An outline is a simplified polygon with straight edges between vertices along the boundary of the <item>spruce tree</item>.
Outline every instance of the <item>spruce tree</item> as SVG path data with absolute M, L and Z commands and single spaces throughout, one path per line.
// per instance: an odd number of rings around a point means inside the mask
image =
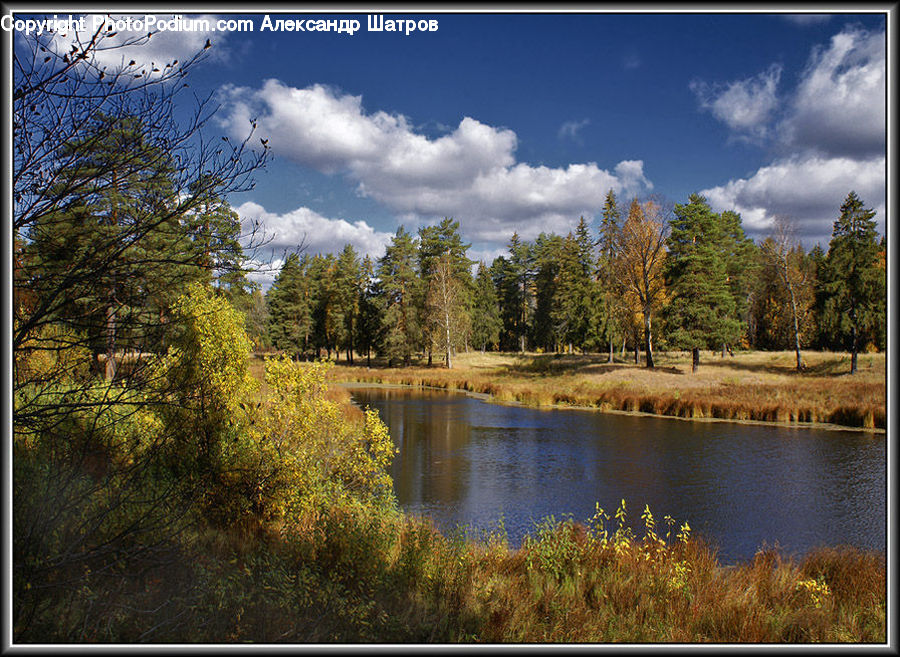
M 268 333 L 272 346 L 296 357 L 306 352 L 309 346 L 309 339 L 311 331 L 311 309 L 306 295 L 307 285 L 299 256 L 295 253 L 289 253 L 275 280 L 266 295 L 266 302 L 269 319 Z
M 410 363 L 414 352 L 421 348 L 423 335 L 420 310 L 423 294 L 421 282 L 417 269 L 417 242 L 401 225 L 392 239 L 379 263 L 378 274 L 383 292 L 385 308 L 383 319 L 383 327 L 380 351 L 392 365 L 401 360 L 406 366 Z
M 671 294 L 671 302 L 668 308 L 669 339 L 672 344 L 692 351 L 692 372 L 698 369 L 701 348 L 717 348 L 724 344 L 733 344 L 738 338 L 741 326 L 735 315 L 735 299 L 729 286 L 726 255 L 723 244 L 726 240 L 726 232 L 720 215 L 711 210 L 705 198 L 692 193 L 687 204 L 676 204 L 668 241 L 667 280 Z
M 535 306 L 531 326 L 531 335 L 533 344 L 547 351 L 557 350 L 561 339 L 557 323 L 558 319 L 554 311 L 554 306 L 557 302 L 558 290 L 558 277 L 563 241 L 558 235 L 542 233 L 536 238 L 532 248 L 534 267 L 534 278 Z
M 472 309 L 472 338 L 473 344 L 484 352 L 489 345 L 492 349 L 499 346 L 500 333 L 502 326 L 499 304 L 494 283 L 489 270 L 482 261 L 479 265 L 475 280 Z
M 825 265 L 826 272 L 825 289 L 825 320 L 834 334 L 842 338 L 851 352 L 850 374 L 857 372 L 858 352 L 862 341 L 873 338 L 880 324 L 884 324 L 884 313 L 886 282 L 884 269 L 879 266 L 879 248 L 874 217 L 876 211 L 866 208 L 855 192 L 851 191 L 840 208 L 840 217 L 835 221 Z

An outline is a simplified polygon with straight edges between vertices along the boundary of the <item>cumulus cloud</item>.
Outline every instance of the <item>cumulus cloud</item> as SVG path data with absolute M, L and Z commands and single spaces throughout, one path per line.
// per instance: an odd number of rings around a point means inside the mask
M 210 52 L 210 57 L 220 60 L 226 58 L 226 51 L 220 48 L 228 32 L 215 32 L 216 15 L 152 14 L 158 22 L 179 26 L 179 30 L 159 29 L 158 25 L 148 30 L 145 21 L 147 14 L 96 14 L 110 18 L 114 27 L 131 27 L 136 29 L 117 29 L 111 32 L 104 27 L 102 35 L 92 53 L 92 63 L 99 69 L 107 69 L 110 73 L 125 68 L 141 71 L 148 77 L 156 77 L 168 71 L 165 66 L 177 60 L 176 68 L 186 63 L 203 50 L 208 38 L 215 47 Z M 68 52 L 74 43 L 85 45 L 91 41 L 100 23 L 95 24 L 93 13 L 85 16 L 85 30 L 57 31 L 49 34 L 45 42 L 48 47 L 61 54 Z M 134 21 L 140 21 L 140 30 L 135 28 L 139 25 Z
M 234 208 L 240 217 L 247 233 L 252 226 L 259 224 L 260 233 L 267 238 L 266 247 L 276 253 L 303 247 L 306 253 L 337 253 L 349 242 L 361 256 L 368 254 L 374 258 L 382 256 L 391 238 L 390 233 L 376 231 L 364 221 L 351 222 L 343 219 L 333 219 L 325 217 L 306 207 L 301 207 L 283 214 L 271 213 L 257 203 L 249 201 Z
M 821 154 L 836 156 L 864 157 L 884 153 L 886 136 L 885 127 L 886 88 L 885 84 L 885 32 L 871 32 L 858 28 L 851 28 L 833 36 L 828 47 L 814 50 L 791 103 L 789 113 L 780 127 L 781 139 L 794 148 L 809 149 Z
M 266 80 L 259 90 L 230 86 L 221 90 L 225 110 L 220 119 L 224 128 L 237 138 L 245 137 L 249 119 L 257 119 L 259 136 L 267 138 L 275 154 L 325 173 L 342 174 L 355 183 L 359 194 L 375 199 L 398 214 L 425 220 L 441 216 L 454 216 L 469 239 L 505 242 L 515 229 L 525 238 L 546 230 L 566 231 L 573 228 L 581 214 L 592 216 L 599 210 L 609 188 L 621 195 L 637 195 L 652 187 L 639 160 L 621 162 L 611 173 L 592 162 L 557 169 L 516 162 L 517 137 L 512 130 L 487 125 L 471 117 L 464 117 L 453 131 L 434 139 L 419 133 L 405 117 L 381 111 L 366 113 L 360 96 L 348 95 L 318 84 L 303 89 L 290 87 L 277 80 Z
M 724 84 L 711 84 L 697 79 L 690 83 L 690 88 L 696 95 L 702 108 L 709 111 L 718 119 L 744 137 L 764 137 L 767 130 L 766 126 L 778 104 L 776 90 L 783 69 L 778 65 L 773 65 L 767 70 L 753 77 Z
M 745 228 L 753 237 L 765 237 L 775 217 L 781 215 L 792 220 L 805 243 L 827 246 L 839 208 L 849 191 L 856 191 L 866 204 L 877 211 L 876 221 L 883 235 L 886 202 L 885 117 L 885 33 L 849 28 L 833 36 L 828 45 L 814 49 L 796 87 L 787 94 L 784 108 L 776 121 L 774 113 L 774 90 L 780 68 L 773 67 L 764 75 L 747 81 L 732 83 L 720 93 L 700 98 L 713 113 L 736 131 L 756 129 L 758 135 L 768 134 L 781 156 L 747 177 L 702 191 L 716 210 L 734 209 L 741 213 Z M 732 102 L 746 96 L 747 108 L 744 115 L 729 110 L 740 103 L 725 102 L 733 89 Z M 771 124 L 766 134 L 766 122 L 771 116 Z
M 886 162 L 884 157 L 859 160 L 842 157 L 826 157 L 807 155 L 777 161 L 761 168 L 748 178 L 733 180 L 724 185 L 701 191 L 715 211 L 732 210 L 740 212 L 745 230 L 753 237 L 761 238 L 767 235 L 776 216 L 785 216 L 794 223 L 799 237 L 810 247 L 818 241 L 825 248 L 830 239 L 833 222 L 838 218 L 840 206 L 850 191 L 856 191 L 867 207 L 875 209 L 879 230 L 883 235 L 886 200 Z

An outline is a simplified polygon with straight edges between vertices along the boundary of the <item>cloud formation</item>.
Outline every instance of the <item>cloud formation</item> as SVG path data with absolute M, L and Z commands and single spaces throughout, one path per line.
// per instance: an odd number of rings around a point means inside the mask
M 245 233 L 249 233 L 253 226 L 258 224 L 261 234 L 266 240 L 266 248 L 276 253 L 293 250 L 302 247 L 305 253 L 336 253 L 349 243 L 363 256 L 367 254 L 375 258 L 382 256 L 392 234 L 377 231 L 364 221 L 349 222 L 343 219 L 333 219 L 325 217 L 306 207 L 301 207 L 283 214 L 271 213 L 255 202 L 249 201 L 234 208 L 241 218 Z
M 511 129 L 489 126 L 467 116 L 450 132 L 433 140 L 418 132 L 404 116 L 364 110 L 361 97 L 341 93 L 322 84 L 297 89 L 270 78 L 258 89 L 229 86 L 222 90 L 223 107 L 222 126 L 236 138 L 245 138 L 250 119 L 257 118 L 259 136 L 267 138 L 275 154 L 325 173 L 343 175 L 355 183 L 359 194 L 375 199 L 398 214 L 427 221 L 439 216 L 454 216 L 469 240 L 505 243 L 515 229 L 526 239 L 545 231 L 565 232 L 574 227 L 581 213 L 592 217 L 600 208 L 609 188 L 621 195 L 639 194 L 653 186 L 644 174 L 642 161 L 622 161 L 610 172 L 592 162 L 560 168 L 533 166 L 516 161 L 517 136 Z
M 782 67 L 776 64 L 757 76 L 724 84 L 711 84 L 697 79 L 690 83 L 690 88 L 696 95 L 702 109 L 708 110 L 717 118 L 737 133 L 739 137 L 765 137 L 767 130 L 767 125 L 778 103 L 776 91 L 782 71 Z
M 815 49 L 790 104 L 787 116 L 779 127 L 780 138 L 792 147 L 835 156 L 865 157 L 884 153 L 886 136 L 885 125 L 886 90 L 885 34 L 881 32 L 870 32 L 860 29 L 849 29 L 833 36 L 828 47 Z
M 757 238 L 766 237 L 776 216 L 786 217 L 794 224 L 799 238 L 809 247 L 819 241 L 825 248 L 830 239 L 833 222 L 839 217 L 839 208 L 851 190 L 856 191 L 867 207 L 875 209 L 879 232 L 884 235 L 886 162 L 883 156 L 865 160 L 857 160 L 844 157 L 825 157 L 814 155 L 804 155 L 776 161 L 759 169 L 750 177 L 730 181 L 724 185 L 701 191 L 715 211 L 734 210 L 741 213 L 744 228 L 750 236 Z
M 106 68 L 110 72 L 128 68 L 130 63 L 134 62 L 133 69 L 144 73 L 148 77 L 157 77 L 167 71 L 166 65 L 178 60 L 176 68 L 186 63 L 203 50 L 208 38 L 215 47 L 209 51 L 209 56 L 220 60 L 226 58 L 226 52 L 221 47 L 228 33 L 215 31 L 216 15 L 153 14 L 158 23 L 178 21 L 179 30 L 153 29 L 150 38 L 144 24 L 145 14 L 97 14 L 97 16 L 107 16 L 114 21 L 111 25 L 129 26 L 126 20 L 131 19 L 131 26 L 136 27 L 135 19 L 141 21 L 141 29 L 120 29 L 111 33 L 104 28 L 95 48 L 91 53 L 93 63 L 100 69 Z M 94 20 L 94 14 L 88 14 L 84 22 L 87 29 L 82 31 L 54 32 L 47 38 L 46 45 L 61 54 L 67 52 L 75 42 L 84 45 L 90 42 L 97 30 Z
M 738 133 L 752 127 L 758 136 L 767 135 L 773 139 L 773 148 L 782 154 L 750 176 L 702 191 L 716 210 L 734 209 L 741 212 L 745 228 L 755 237 L 764 237 L 776 215 L 786 216 L 796 224 L 798 234 L 809 246 L 818 241 L 826 247 L 841 204 L 852 189 L 866 204 L 877 211 L 876 221 L 883 235 L 886 203 L 885 116 L 885 33 L 849 28 L 833 36 L 827 46 L 814 49 L 796 87 L 787 95 L 781 112 L 775 105 L 773 72 L 780 69 L 773 66 L 767 78 L 759 77 L 748 88 L 746 80 L 727 85 L 722 92 L 700 100 L 713 108 L 713 113 Z M 759 93 L 746 96 L 751 100 L 756 98 L 765 112 L 747 111 L 745 123 L 735 118 L 738 114 L 724 109 L 718 114 L 714 107 L 729 108 L 740 93 L 729 99 L 729 90 L 755 88 Z M 771 85 L 773 105 L 765 103 Z M 753 115 L 759 116 L 761 122 L 754 124 Z M 769 125 L 762 119 L 772 116 Z

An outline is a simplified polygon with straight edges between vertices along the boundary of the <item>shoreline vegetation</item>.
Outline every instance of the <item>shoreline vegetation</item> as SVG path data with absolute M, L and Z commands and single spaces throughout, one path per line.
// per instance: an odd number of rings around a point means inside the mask
M 734 356 L 709 355 L 699 372 L 691 374 L 691 354 L 683 352 L 656 353 L 657 366 L 652 370 L 617 357 L 611 365 L 605 355 L 522 354 L 469 352 L 456 355 L 454 368 L 418 366 L 391 369 L 375 361 L 372 366 L 336 364 L 329 377 L 334 382 L 388 384 L 442 388 L 488 395 L 490 401 L 538 407 L 563 407 L 593 409 L 605 412 L 639 413 L 683 419 L 763 423 L 783 426 L 884 432 L 886 421 L 886 362 L 884 353 L 860 354 L 858 373 L 848 375 L 850 355 L 836 352 L 806 352 L 807 369 L 799 373 L 793 367 L 794 352 L 735 352 Z

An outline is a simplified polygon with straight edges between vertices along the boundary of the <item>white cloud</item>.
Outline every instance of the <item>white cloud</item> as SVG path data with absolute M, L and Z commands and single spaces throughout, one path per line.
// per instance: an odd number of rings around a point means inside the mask
M 818 241 L 826 248 L 830 238 L 833 222 L 838 218 L 840 206 L 850 191 L 856 191 L 867 207 L 875 209 L 879 232 L 883 235 L 886 200 L 886 170 L 884 157 L 861 160 L 837 157 L 831 158 L 810 155 L 777 161 L 761 168 L 748 178 L 733 180 L 724 185 L 701 191 L 715 211 L 732 210 L 740 212 L 745 230 L 753 237 L 764 237 L 771 227 L 774 217 L 780 215 L 787 217 L 794 222 L 800 237 L 809 248 Z
M 137 20 L 141 21 L 141 29 L 120 29 L 112 34 L 104 29 L 92 53 L 92 62 L 100 69 L 106 68 L 110 73 L 125 68 L 133 61 L 133 70 L 142 71 L 148 77 L 157 77 L 167 72 L 166 65 L 178 60 L 175 69 L 185 64 L 204 49 L 208 38 L 213 46 L 208 55 L 215 59 L 224 59 L 227 53 L 221 47 L 228 33 L 214 31 L 216 15 L 152 14 L 158 23 L 162 22 L 182 28 L 177 30 L 159 29 L 158 25 L 151 30 L 147 29 L 144 23 L 146 14 L 96 14 L 96 16 L 109 16 L 118 26 L 136 28 Z M 75 42 L 83 46 L 90 42 L 96 31 L 94 14 L 86 14 L 85 30 L 53 32 L 45 43 L 60 54 L 68 51 Z M 148 31 L 153 33 L 147 38 Z
M 580 142 L 580 138 L 578 134 L 580 130 L 590 123 L 589 119 L 586 118 L 579 121 L 568 121 L 563 123 L 558 130 L 558 138 L 562 139 L 567 138 Z
M 809 247 L 817 241 L 826 247 L 841 204 L 851 190 L 856 191 L 866 204 L 877 211 L 876 221 L 883 235 L 886 202 L 885 119 L 885 34 L 851 27 L 835 35 L 827 46 L 814 49 L 797 85 L 787 96 L 786 107 L 776 124 L 773 109 L 765 100 L 770 97 L 773 101 L 778 69 L 774 67 L 747 87 L 747 81 L 732 83 L 724 93 L 703 98 L 715 115 L 737 131 L 755 128 L 757 135 L 769 134 L 782 156 L 748 176 L 702 191 L 716 210 L 733 209 L 741 213 L 745 228 L 754 237 L 765 237 L 775 216 L 782 215 L 794 221 L 800 236 Z M 758 90 L 747 94 L 746 115 L 730 110 L 737 106 L 745 88 Z M 736 90 L 730 102 L 726 102 L 729 90 Z
M 782 18 L 787 21 L 801 26 L 805 26 L 824 23 L 829 21 L 831 17 L 831 14 L 802 13 L 800 14 L 786 14 L 782 15 Z
M 582 213 L 590 217 L 599 210 L 609 189 L 621 195 L 636 195 L 652 187 L 639 160 L 620 162 L 611 173 L 592 162 L 555 168 L 517 163 L 514 154 L 518 139 L 512 130 L 487 125 L 467 116 L 450 132 L 433 140 L 417 132 L 405 116 L 380 112 L 366 114 L 360 96 L 343 95 L 320 84 L 301 89 L 289 87 L 276 80 L 267 80 L 259 90 L 229 86 L 221 90 L 224 106 L 222 125 L 237 138 L 245 137 L 250 118 L 258 118 L 258 135 L 267 139 L 275 154 L 326 173 L 341 173 L 357 184 L 358 193 L 377 200 L 396 213 L 425 220 L 448 215 L 460 221 L 462 231 L 469 239 L 506 242 L 515 229 L 526 238 L 551 230 L 565 232 L 574 227 Z
M 247 232 L 257 221 L 260 228 L 260 236 L 266 238 L 265 248 L 277 253 L 286 250 L 291 250 L 303 246 L 306 253 L 337 253 L 349 242 L 361 256 L 368 255 L 377 258 L 384 254 L 386 245 L 390 242 L 391 234 L 377 231 L 364 221 L 349 222 L 343 219 L 333 219 L 327 218 L 306 207 L 301 207 L 283 214 L 271 213 L 255 202 L 248 201 L 235 208 Z
M 794 148 L 809 149 L 822 154 L 859 157 L 885 153 L 885 32 L 870 32 L 857 28 L 851 28 L 833 36 L 828 47 L 814 50 L 790 106 L 790 113 L 780 127 L 780 138 Z
M 702 108 L 710 111 L 718 119 L 743 136 L 763 137 L 766 133 L 766 126 L 778 104 L 776 89 L 779 82 L 782 70 L 779 65 L 773 65 L 767 70 L 753 77 L 724 84 L 710 84 L 696 79 L 690 83 L 690 88 L 697 96 Z

